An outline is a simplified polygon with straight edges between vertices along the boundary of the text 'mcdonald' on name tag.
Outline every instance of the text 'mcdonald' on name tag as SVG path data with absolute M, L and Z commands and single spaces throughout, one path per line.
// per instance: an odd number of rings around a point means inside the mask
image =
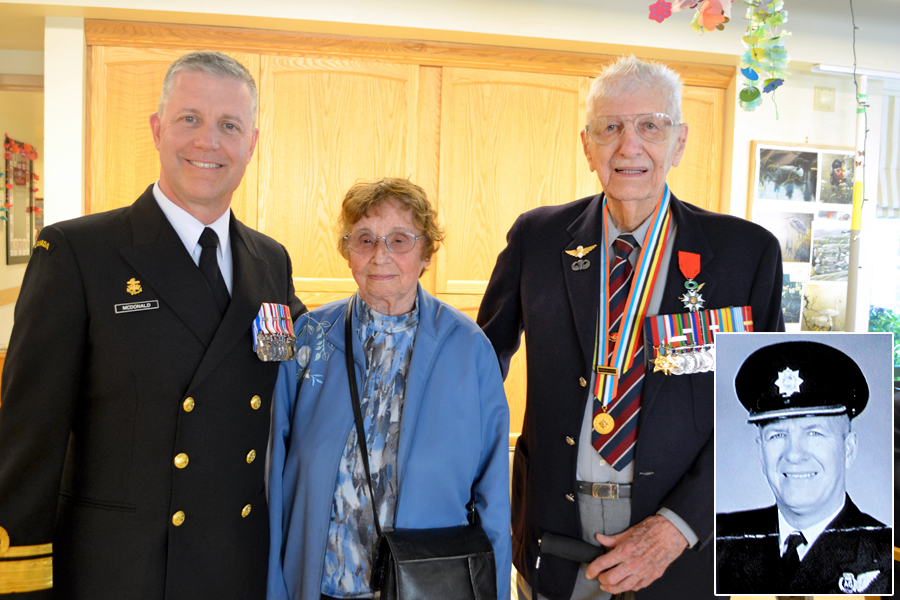
M 149 301 L 134 302 L 130 303 L 116 304 L 114 308 L 116 314 L 121 314 L 140 311 L 158 309 L 159 307 L 159 300 L 147 300 Z

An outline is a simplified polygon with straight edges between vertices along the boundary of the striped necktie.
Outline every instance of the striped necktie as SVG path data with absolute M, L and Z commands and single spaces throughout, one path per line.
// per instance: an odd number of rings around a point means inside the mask
M 614 430 L 607 434 L 601 434 L 592 429 L 592 445 L 608 463 L 617 470 L 621 470 L 633 460 L 636 437 L 641 388 L 644 374 L 643 345 L 637 343 L 632 367 L 620 376 L 616 395 L 610 403 L 607 411 L 615 421 Z M 614 242 L 615 259 L 609 277 L 609 354 L 613 353 L 632 280 L 633 267 L 628 258 L 637 246 L 637 242 L 631 234 L 622 234 Z M 594 416 L 602 412 L 601 401 L 595 398 L 594 403 Z

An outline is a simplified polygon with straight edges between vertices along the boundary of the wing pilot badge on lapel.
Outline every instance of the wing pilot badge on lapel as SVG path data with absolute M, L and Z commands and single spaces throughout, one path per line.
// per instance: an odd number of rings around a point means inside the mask
M 287 305 L 272 303 L 263 303 L 257 316 L 253 323 L 253 349 L 261 360 L 267 362 L 276 362 L 292 360 L 297 354 L 296 343 L 289 307 Z
M 571 267 L 573 271 L 579 271 L 588 269 L 591 263 L 590 260 L 583 258 L 589 253 L 596 248 L 596 244 L 586 247 L 579 245 L 575 250 L 565 250 L 566 254 L 576 257 L 578 260 L 572 263 Z
M 695 279 L 700 271 L 700 255 L 696 253 L 680 251 L 678 253 L 678 261 L 679 269 L 686 279 L 684 285 L 686 292 L 678 299 L 682 301 L 685 308 L 692 312 L 697 312 L 704 307 L 704 300 L 702 296 L 699 292 L 705 284 L 703 283 L 698 284 Z

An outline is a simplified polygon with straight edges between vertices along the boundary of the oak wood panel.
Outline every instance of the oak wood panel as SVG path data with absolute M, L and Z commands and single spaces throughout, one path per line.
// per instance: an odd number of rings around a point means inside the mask
M 327 59 L 263 56 L 260 76 L 261 104 L 259 229 L 285 244 L 292 258 L 298 295 L 304 299 L 306 292 L 352 292 L 356 287 L 330 284 L 351 277 L 346 261 L 337 250 L 335 229 L 342 199 L 347 189 L 358 180 L 393 176 L 417 178 L 419 129 L 418 104 L 420 92 L 418 67 L 413 65 Z
M 720 207 L 724 119 L 724 90 L 709 88 L 702 88 L 685 86 L 682 99 L 682 119 L 689 127 L 687 146 L 680 165 L 670 171 L 667 180 L 673 193 L 680 199 L 709 210 L 718 212 Z
M 20 292 L 20 286 L 13 287 L 7 288 L 0 290 L 0 306 L 16 303 Z
M 505 245 L 505 235 L 518 215 L 537 206 L 563 203 L 575 199 L 576 170 L 582 165 L 575 142 L 582 118 L 579 114 L 581 86 L 576 77 L 469 69 L 445 68 L 442 86 L 441 174 L 440 185 L 442 197 L 447 199 L 443 212 L 448 231 L 446 249 L 437 258 L 437 292 L 454 294 L 480 294 L 493 269 L 496 257 Z
M 95 213 L 130 205 L 159 175 L 159 160 L 150 129 L 149 118 L 157 109 L 162 83 L 169 65 L 186 51 L 173 49 L 123 48 L 95 46 L 91 49 L 90 72 L 89 180 L 86 212 Z M 242 183 L 233 196 L 231 208 L 239 219 L 252 225 L 256 219 L 257 171 L 258 151 L 248 166 Z M 228 53 L 247 67 L 254 78 L 258 79 L 260 57 L 237 53 Z
M 44 75 L 10 74 L 0 73 L 0 91 L 44 92 Z
M 592 75 L 618 57 L 612 55 L 468 44 L 357 37 L 193 25 L 163 24 L 85 19 L 85 34 L 88 45 L 103 45 L 160 48 L 209 48 L 268 54 L 272 53 L 322 57 L 363 58 L 389 62 L 436 66 L 452 66 L 586 76 Z M 664 61 L 690 85 L 726 88 L 734 77 L 735 67 L 673 61 Z

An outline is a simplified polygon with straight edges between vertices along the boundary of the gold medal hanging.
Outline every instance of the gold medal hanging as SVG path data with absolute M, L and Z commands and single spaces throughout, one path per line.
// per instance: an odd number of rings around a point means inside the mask
M 613 417 L 607 413 L 598 413 L 593 420 L 593 427 L 599 434 L 604 435 L 612 432 L 615 427 L 615 422 Z

